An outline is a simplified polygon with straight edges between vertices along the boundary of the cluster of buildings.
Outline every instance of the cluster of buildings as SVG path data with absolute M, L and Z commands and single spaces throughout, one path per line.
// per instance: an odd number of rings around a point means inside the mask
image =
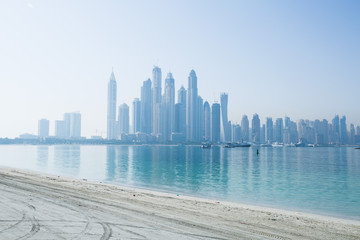
M 81 138 L 81 114 L 78 112 L 75 112 L 71 113 L 64 113 L 63 118 L 63 120 L 55 120 L 55 138 L 59 138 L 60 139 L 64 138 L 71 139 L 77 139 Z M 37 137 L 41 138 L 45 138 L 49 137 L 49 120 L 45 119 L 40 119 L 38 122 L 38 135 Z
M 326 120 L 301 120 L 296 123 L 288 117 L 273 119 L 268 117 L 262 125 L 258 113 L 252 116 L 250 129 L 250 121 L 245 114 L 239 124 L 233 124 L 228 118 L 228 94 L 224 93 L 220 94 L 220 103 L 216 102 L 211 104 L 203 99 L 198 93 L 196 71 L 191 70 L 188 77 L 188 85 L 186 90 L 183 86 L 177 91 L 177 98 L 175 102 L 175 82 L 172 73 L 168 73 L 165 79 L 165 85 L 162 89 L 162 73 L 160 68 L 155 66 L 152 71 L 152 77 L 142 83 L 140 98 L 135 98 L 132 103 L 132 117 L 130 122 L 129 106 L 125 103 L 119 105 L 117 114 L 117 85 L 115 76 L 112 71 L 108 85 L 107 126 L 107 140 L 119 140 L 127 142 L 167 143 L 172 142 L 190 143 L 211 142 L 216 144 L 223 142 L 250 142 L 256 144 L 294 144 L 300 141 L 308 144 L 331 145 L 360 144 L 360 127 L 355 128 L 352 123 L 348 131 L 345 117 L 335 116 L 331 123 Z

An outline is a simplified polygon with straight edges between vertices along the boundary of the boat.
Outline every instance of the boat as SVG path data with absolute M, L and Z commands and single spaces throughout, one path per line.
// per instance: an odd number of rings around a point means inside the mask
M 222 147 L 227 148 L 234 148 L 234 144 L 230 142 L 228 143 L 227 143 Z
M 241 142 L 243 143 L 236 143 L 235 142 L 234 147 L 248 147 L 252 146 L 248 143 L 247 143 Z
M 360 147 L 356 147 L 355 149 L 359 149 L 360 151 Z
M 277 148 L 280 147 L 284 147 L 284 144 L 278 143 L 276 142 L 272 144 L 272 147 L 276 148 L 277 146 Z
M 209 143 L 204 143 L 199 147 L 201 148 L 208 149 L 206 148 L 211 148 L 211 144 Z

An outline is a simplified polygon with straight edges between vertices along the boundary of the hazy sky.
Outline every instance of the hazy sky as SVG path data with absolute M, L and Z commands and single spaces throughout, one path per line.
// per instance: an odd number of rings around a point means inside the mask
M 54 121 L 61 118 L 64 112 L 80 111 L 82 115 L 82 136 L 106 135 L 107 86 L 113 66 L 118 86 L 118 105 L 125 102 L 130 106 L 134 97 L 140 97 L 140 85 L 150 76 L 154 65 L 161 67 L 164 79 L 169 71 L 174 74 L 176 90 L 183 84 L 187 89 L 187 78 L 192 67 L 197 72 L 199 94 L 211 104 L 219 99 L 220 92 L 229 92 L 229 119 L 233 122 L 240 122 L 243 114 L 247 114 L 251 120 L 253 113 L 258 113 L 262 122 L 269 116 L 274 118 L 288 116 L 294 120 L 324 118 L 331 120 L 335 114 L 346 115 L 348 123 L 360 124 L 360 1 L 238 1 L 183 1 L 90 1 L 0 0 L 0 137 L 15 137 L 24 132 L 37 134 L 37 121 L 42 118 L 50 119 L 50 134 L 54 136 Z

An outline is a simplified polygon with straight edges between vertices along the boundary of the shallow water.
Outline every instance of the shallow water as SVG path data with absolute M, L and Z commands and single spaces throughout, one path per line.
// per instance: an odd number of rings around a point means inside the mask
M 219 147 L 213 147 L 209 149 L 202 149 L 197 146 L 121 146 L 59 145 L 52 146 L 12 145 L 0 145 L 0 165 L 10 167 L 19 168 L 78 178 L 85 178 L 89 180 L 107 182 L 115 184 L 207 198 L 294 210 L 346 218 L 360 220 L 360 151 L 352 148 L 259 148 L 260 155 L 256 155 L 256 148 L 237 148 L 227 149 Z

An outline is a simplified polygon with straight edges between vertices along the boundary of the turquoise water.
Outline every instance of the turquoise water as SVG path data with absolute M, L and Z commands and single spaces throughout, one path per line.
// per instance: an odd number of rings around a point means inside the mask
M 235 148 L 229 149 L 218 147 L 214 147 L 210 149 L 202 149 L 197 146 L 112 146 L 66 145 L 44 146 L 12 145 L 0 145 L 0 165 L 78 178 L 85 178 L 89 180 L 107 182 L 115 184 L 207 198 L 221 200 L 307 212 L 346 218 L 360 220 L 360 151 L 352 148 L 259 148 L 260 154 L 256 156 L 256 148 Z

